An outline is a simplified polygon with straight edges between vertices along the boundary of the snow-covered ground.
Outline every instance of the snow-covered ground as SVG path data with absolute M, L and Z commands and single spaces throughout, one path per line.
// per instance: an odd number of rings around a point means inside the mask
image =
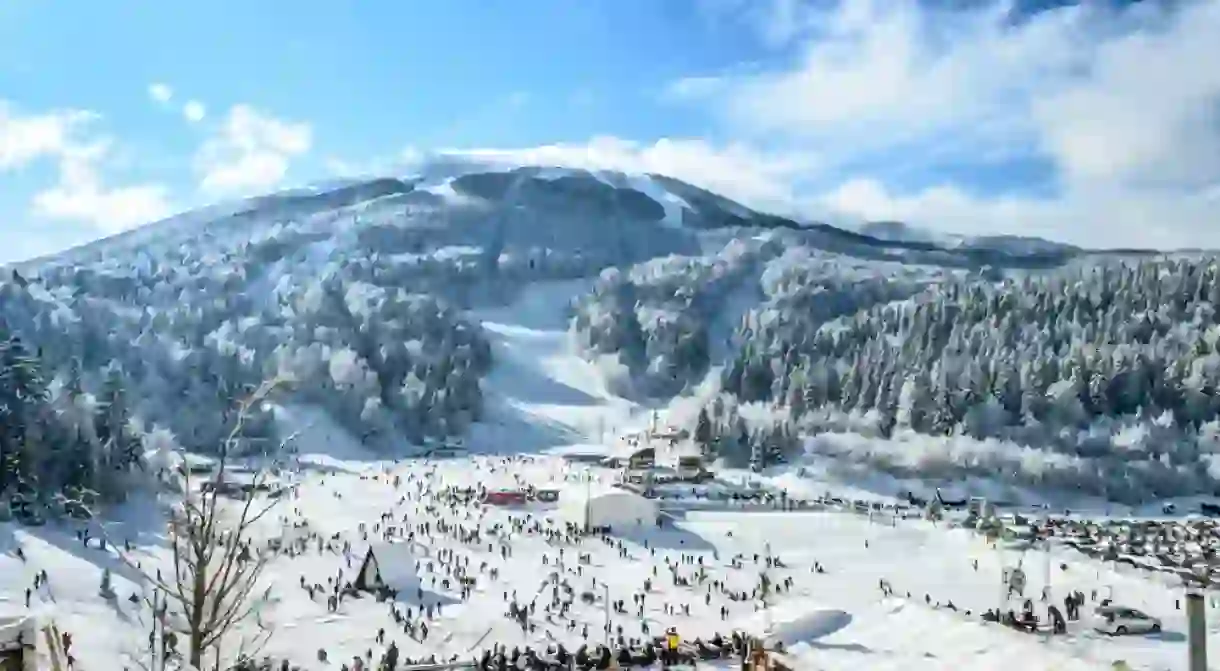
M 1132 570 L 1121 571 L 1056 550 L 1049 560 L 1052 598 L 1058 600 L 1070 589 L 1094 592 L 1165 619 L 1164 634 L 1116 639 L 1091 633 L 1082 622 L 1067 635 L 1046 639 L 978 621 L 978 612 L 1001 604 L 1001 567 L 1025 566 L 1035 601 L 1045 582 L 1047 561 L 1040 552 L 1017 553 L 991 549 L 975 534 L 912 519 L 890 527 L 847 512 L 699 512 L 674 520 L 670 528 L 626 535 L 627 559 L 599 539 L 588 539 L 566 553 L 589 552 L 592 560 L 580 576 L 567 574 L 577 592 L 600 593 L 593 581 L 608 585 L 611 599 L 631 600 L 649 577 L 654 581 L 644 616 L 611 614 L 627 637 L 639 637 L 645 620 L 654 634 L 674 625 L 685 638 L 764 626 L 754 600 L 732 601 L 713 589 L 706 603 L 707 584 L 719 580 L 730 590 L 751 592 L 763 568 L 753 558 L 769 547 L 785 566 L 768 574 L 776 580 L 792 577 L 792 589 L 775 597 L 770 619 L 775 630 L 821 613 L 843 613 L 834 627 L 806 640 L 787 640 L 792 654 L 814 669 L 1105 669 L 1121 658 L 1137 669 L 1171 668 L 1185 656 L 1184 623 L 1173 602 L 1181 592 Z M 553 510 L 542 505 L 526 510 L 460 508 L 433 516 L 420 501 L 398 502 L 413 482 L 425 480 L 434 485 L 513 487 L 521 485 L 581 487 L 570 480 L 581 473 L 554 456 L 506 464 L 490 458 L 392 463 L 349 462 L 346 472 L 302 473 L 298 495 L 282 509 L 290 521 L 308 521 L 311 532 L 352 542 L 352 553 L 307 551 L 296 557 L 279 556 L 270 567 L 278 603 L 263 612 L 261 622 L 275 630 L 266 652 L 314 668 L 318 648 L 326 650 L 331 660 L 345 660 L 373 648 L 377 630 L 385 627 L 406 657 L 468 655 L 479 642 L 540 647 L 559 641 L 574 647 L 584 640 L 581 630 L 546 621 L 540 601 L 533 633 L 523 633 L 504 613 L 515 591 L 521 604 L 531 601 L 554 566 L 560 548 L 538 534 L 515 533 L 506 541 L 513 553 L 505 559 L 482 543 L 463 543 L 438 531 L 424 541 L 432 558 L 444 550 L 500 569 L 497 581 L 477 572 L 479 584 L 467 602 L 429 581 L 445 577 L 439 563 L 424 575 L 424 602 L 443 604 L 426 642 L 413 641 L 394 625 L 388 605 L 369 598 L 347 600 L 333 613 L 299 586 L 299 579 L 322 584 L 342 570 L 343 580 L 351 580 L 368 545 L 358 531 L 362 523 L 371 529 L 385 512 L 414 524 L 441 519 L 470 528 L 553 518 Z M 6 529 L 8 553 L 0 560 L 0 587 L 8 601 L 19 602 L 35 571 L 47 570 L 49 587 L 32 596 L 35 608 L 42 603 L 73 636 L 83 669 L 115 668 L 123 652 L 140 650 L 139 608 L 124 600 L 135 588 L 119 577 L 123 570 L 108 551 L 85 548 L 60 529 Z M 702 560 L 709 577 L 704 586 L 680 587 L 666 579 L 665 561 L 678 562 L 684 553 Z M 589 640 L 598 641 L 604 612 L 600 603 L 584 605 L 578 601 L 570 617 L 590 626 Z M 114 569 L 119 600 L 112 606 L 97 596 L 101 568 Z M 877 585 L 887 579 L 899 596 L 883 599 Z M 402 597 L 399 608 L 419 608 L 416 597 Z M 679 564 L 679 575 L 693 577 L 696 566 Z M 690 606 L 690 613 L 668 614 L 662 608 Z M 398 490 L 390 482 L 396 474 L 407 483 Z M 14 547 L 23 548 L 24 562 L 11 555 Z M 742 556 L 741 569 L 729 565 L 734 556 Z M 814 561 L 824 566 L 825 574 L 812 571 Z
M 512 306 L 477 314 L 495 340 L 496 368 L 486 381 L 491 415 L 470 440 L 472 448 L 497 454 L 440 460 L 379 461 L 337 426 L 305 408 L 284 408 L 276 418 L 300 431 L 296 494 L 282 503 L 261 533 L 270 537 L 312 535 L 301 553 L 277 555 L 267 573 L 273 601 L 256 618 L 273 632 L 265 652 L 311 669 L 332 668 L 368 651 L 379 656 L 378 629 L 409 658 L 467 656 L 493 644 L 540 647 L 601 642 L 604 590 L 627 609 L 609 617 L 628 639 L 674 627 L 686 639 L 745 629 L 782 638 L 802 670 L 1100 670 L 1124 659 L 1135 669 L 1183 668 L 1186 652 L 1179 588 L 1129 568 L 1117 569 L 1062 550 L 1018 552 L 993 549 L 972 532 L 912 519 L 891 526 L 843 511 L 688 512 L 666 520 L 665 527 L 624 534 L 621 549 L 595 537 L 567 546 L 529 528 L 558 528 L 555 509 L 542 503 L 519 509 L 444 505 L 420 492 L 450 486 L 581 488 L 585 476 L 609 483 L 615 473 L 571 464 L 542 452 L 559 446 L 590 444 L 647 425 L 649 412 L 613 395 L 600 369 L 571 353 L 562 304 L 578 287 L 568 282 L 534 287 Z M 0 527 L 0 598 L 5 610 L 22 610 L 35 573 L 46 570 L 48 582 L 30 594 L 30 608 L 46 610 L 71 635 L 79 670 L 123 669 L 146 645 L 148 629 L 130 595 L 137 589 L 110 547 L 85 546 L 68 527 L 25 528 L 4 522 Z M 1111 639 L 1091 632 L 1087 622 L 1072 623 L 1066 636 L 1027 635 L 978 620 L 979 611 L 1001 605 L 1001 571 L 1022 564 L 1035 602 L 1049 579 L 1050 597 L 1058 603 L 1073 588 L 1143 610 L 1164 620 L 1164 634 Z M 300 585 L 352 579 L 384 516 L 416 532 L 422 544 L 422 594 L 401 594 L 393 605 L 368 597 L 344 599 L 334 612 Z M 148 566 L 165 565 L 161 524 L 148 501 L 132 501 L 105 533 L 116 541 L 130 540 Z M 598 602 L 575 601 L 567 619 L 545 613 L 551 590 L 543 585 L 553 571 Z M 764 615 L 749 596 L 763 572 L 767 548 L 784 566 L 767 572 L 772 581 L 792 580 Z M 393 608 L 419 623 L 423 604 L 437 606 L 426 641 L 408 636 L 390 615 Z M 477 582 L 467 600 L 445 585 L 445 568 L 464 563 Z M 540 596 L 526 632 L 504 614 L 513 598 L 523 605 Z M 111 569 L 118 598 L 110 603 L 97 595 L 103 569 Z M 480 530 L 481 540 L 464 542 L 437 527 L 442 520 L 452 529 Z M 799 496 L 836 488 L 836 483 L 800 481 Z M 689 586 L 675 584 L 670 575 L 693 579 L 701 564 L 708 577 Z M 351 544 L 351 551 L 318 549 L 318 539 Z M 651 580 L 641 617 L 633 600 Z M 878 585 L 884 578 L 896 594 L 884 598 Z M 795 487 L 798 479 L 778 477 L 771 482 Z M 589 553 L 589 562 L 577 569 L 577 553 Z M 746 599 L 730 600 L 726 592 L 745 592 Z M 514 530 L 494 541 L 492 529 Z M 325 649 L 330 663 L 318 662 L 318 650 Z

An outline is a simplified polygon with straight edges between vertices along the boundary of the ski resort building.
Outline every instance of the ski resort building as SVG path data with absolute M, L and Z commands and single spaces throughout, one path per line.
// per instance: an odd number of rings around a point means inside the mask
M 650 468 L 654 466 L 656 462 L 656 448 L 647 447 L 633 451 L 628 460 L 628 467 L 636 470 Z
M 656 524 L 659 514 L 659 509 L 654 501 L 632 492 L 616 488 L 589 494 L 577 492 L 564 492 L 560 501 L 560 511 L 564 521 L 571 522 L 584 526 L 596 527 L 622 528 Z
M 369 591 L 387 588 L 398 591 L 418 589 L 421 584 L 418 574 L 414 544 L 406 542 L 372 544 L 367 551 L 353 585 L 357 589 Z

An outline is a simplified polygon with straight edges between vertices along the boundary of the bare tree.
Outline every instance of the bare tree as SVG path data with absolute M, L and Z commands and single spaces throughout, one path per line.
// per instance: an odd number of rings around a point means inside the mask
M 262 468 L 255 469 L 249 482 L 240 487 L 242 502 L 230 501 L 234 491 L 226 479 L 232 454 L 240 442 L 242 430 L 251 409 L 262 403 L 288 380 L 279 377 L 262 384 L 240 403 L 234 427 L 223 442 L 213 471 L 200 483 L 185 459 L 180 459 L 177 473 L 181 490 L 168 511 L 168 536 L 172 557 L 171 575 L 144 569 L 126 553 L 119 553 L 125 564 L 137 571 L 146 586 L 143 601 L 153 615 L 147 662 L 137 659 L 137 663 L 149 671 L 158 671 L 175 666 L 167 658 L 177 657 L 194 669 L 202 669 L 207 652 L 214 669 L 231 668 L 232 663 L 221 663 L 224 646 L 238 639 L 231 659 L 235 661 L 258 654 L 272 633 L 260 621 L 255 633 L 238 633 L 238 625 L 253 618 L 270 596 L 270 587 L 259 593 L 261 578 L 276 549 L 266 542 L 259 548 L 254 541 L 255 526 L 275 508 L 286 489 L 269 485 L 270 472 Z M 167 650 L 166 639 L 175 640 L 180 633 L 185 640 Z M 297 437 L 295 433 L 280 442 L 280 450 Z

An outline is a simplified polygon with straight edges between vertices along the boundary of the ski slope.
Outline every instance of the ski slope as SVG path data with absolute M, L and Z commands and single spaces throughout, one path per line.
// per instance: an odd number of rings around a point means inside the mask
M 537 283 L 526 287 L 518 298 L 506 306 L 472 312 L 471 317 L 479 320 L 492 342 L 494 367 L 482 383 L 489 407 L 488 416 L 472 431 L 471 446 L 497 452 L 532 451 L 586 444 L 614 434 L 637 421 L 640 406 L 613 393 L 604 368 L 576 353 L 569 330 L 568 304 L 591 286 L 591 279 Z

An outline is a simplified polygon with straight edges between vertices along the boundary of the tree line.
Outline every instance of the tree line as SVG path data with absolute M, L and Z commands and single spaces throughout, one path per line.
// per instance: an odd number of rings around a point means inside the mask
M 705 413 L 718 434 L 735 432 L 739 407 L 754 404 L 771 408 L 771 421 L 807 436 L 853 432 L 876 438 L 844 450 L 828 439 L 808 441 L 811 447 L 901 474 L 944 476 L 1011 474 L 1015 482 L 1066 486 L 1122 499 L 1215 492 L 1220 471 L 1220 347 L 1220 271 L 1212 258 L 1169 258 L 1146 260 L 1100 258 L 1051 274 L 1021 276 L 998 283 L 959 278 L 936 283 L 908 300 L 881 302 L 826 324 L 807 310 L 761 308 L 744 320 L 738 337 L 745 344 L 723 370 L 720 387 L 729 402 L 712 403 Z

